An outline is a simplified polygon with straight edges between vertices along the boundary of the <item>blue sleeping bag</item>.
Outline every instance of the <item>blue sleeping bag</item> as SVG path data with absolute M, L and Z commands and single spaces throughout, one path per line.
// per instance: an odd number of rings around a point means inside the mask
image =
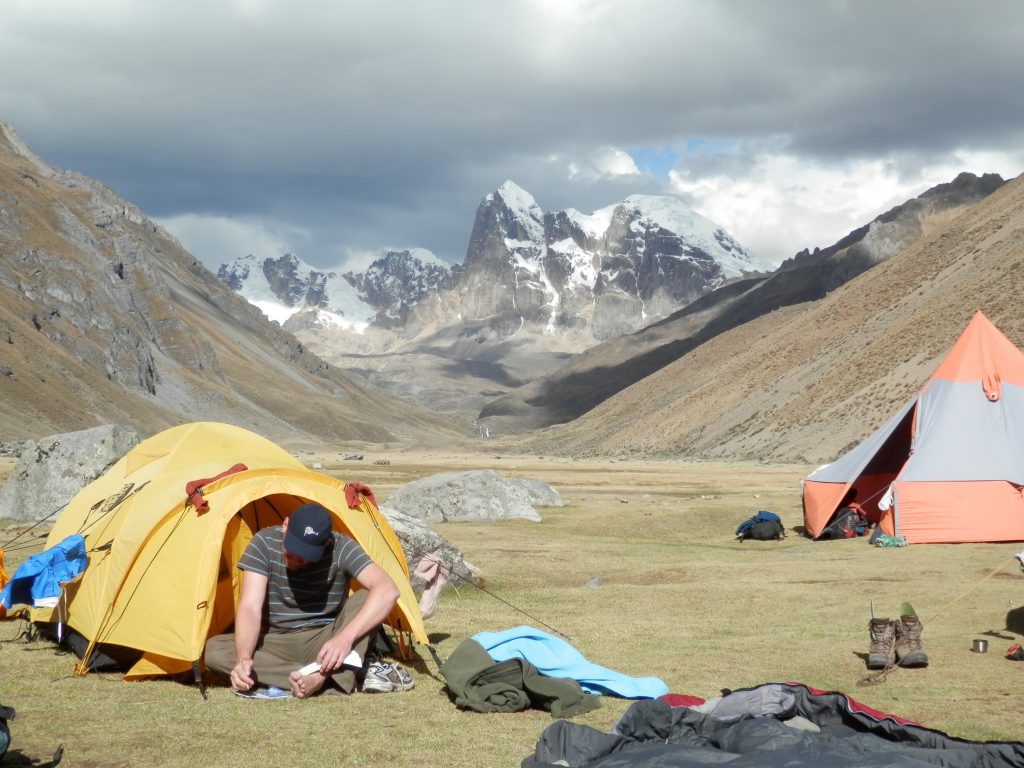
M 608 694 L 628 699 L 655 698 L 668 693 L 668 687 L 661 679 L 650 677 L 631 677 L 590 662 L 570 644 L 540 630 L 527 626 L 522 626 L 501 632 L 482 632 L 472 636 L 473 640 L 480 644 L 495 661 L 500 662 L 513 658 L 524 659 L 534 666 L 542 675 L 559 678 L 570 678 L 577 681 L 585 692 L 592 694 Z

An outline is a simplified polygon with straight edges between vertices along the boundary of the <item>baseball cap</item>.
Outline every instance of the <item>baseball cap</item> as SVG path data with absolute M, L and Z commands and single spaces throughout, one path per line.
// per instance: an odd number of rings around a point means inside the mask
M 330 515 L 327 510 L 318 504 L 304 504 L 294 510 L 288 518 L 288 524 L 284 542 L 285 549 L 291 554 L 311 562 L 317 561 L 323 556 L 326 543 L 332 538 L 332 523 Z

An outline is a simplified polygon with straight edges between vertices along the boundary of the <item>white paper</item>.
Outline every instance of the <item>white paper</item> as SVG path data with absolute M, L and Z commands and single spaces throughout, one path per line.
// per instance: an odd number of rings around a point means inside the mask
M 343 666 L 358 668 L 362 668 L 362 659 L 359 653 L 352 649 L 343 661 Z M 299 669 L 300 676 L 304 676 L 320 671 L 320 664 L 317 662 L 312 662 Z

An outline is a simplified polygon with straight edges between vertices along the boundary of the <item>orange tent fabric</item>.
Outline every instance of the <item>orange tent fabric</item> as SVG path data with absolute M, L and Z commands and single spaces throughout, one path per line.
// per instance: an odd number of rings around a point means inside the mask
M 1024 354 L 978 311 L 918 395 L 889 421 L 843 457 L 811 474 L 803 483 L 804 523 L 809 536 L 819 537 L 851 488 L 857 491 L 857 499 L 887 534 L 902 536 L 910 543 L 1024 541 Z M 878 504 L 890 490 L 891 504 Z

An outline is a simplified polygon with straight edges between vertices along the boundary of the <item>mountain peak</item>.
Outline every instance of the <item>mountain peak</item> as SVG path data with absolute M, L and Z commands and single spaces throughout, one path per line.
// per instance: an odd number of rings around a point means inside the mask
M 18 135 L 13 127 L 8 122 L 0 121 L 0 141 L 6 144 L 15 155 L 19 155 L 26 159 L 38 168 L 40 172 L 47 176 L 52 176 L 54 173 L 54 169 L 33 152 L 29 146 Z
M 493 200 L 493 195 L 498 195 L 504 202 L 509 209 L 516 211 L 529 211 L 534 208 L 540 209 L 533 196 L 513 181 L 509 179 L 499 186 L 495 193 L 488 196 L 488 200 Z

